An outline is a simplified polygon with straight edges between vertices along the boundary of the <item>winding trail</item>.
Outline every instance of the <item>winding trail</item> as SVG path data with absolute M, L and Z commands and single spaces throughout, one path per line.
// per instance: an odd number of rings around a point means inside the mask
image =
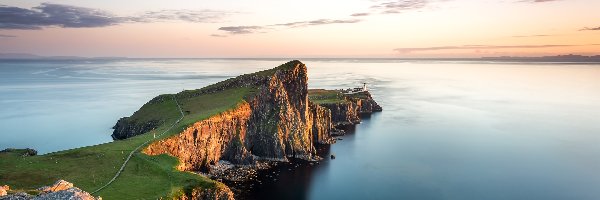
M 167 129 L 163 132 L 158 135 L 155 136 L 157 137 L 152 138 L 138 146 L 133 150 L 130 152 L 127 158 L 122 165 L 113 178 L 107 183 L 101 187 L 90 193 L 93 194 L 100 191 L 108 186 L 116 180 L 124 169 L 126 165 L 133 155 L 136 152 L 142 147 L 154 140 L 158 137 L 158 138 L 164 134 L 172 129 L 176 125 L 184 118 L 184 114 L 181 108 L 181 107 L 177 101 L 175 95 L 172 95 L 173 100 L 174 100 L 181 115 L 181 117 L 176 121 Z

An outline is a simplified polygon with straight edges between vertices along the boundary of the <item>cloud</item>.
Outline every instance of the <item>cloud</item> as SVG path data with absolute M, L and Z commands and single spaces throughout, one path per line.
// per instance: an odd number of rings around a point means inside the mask
M 478 50 L 501 49 L 522 49 L 545 48 L 565 47 L 584 46 L 594 46 L 598 44 L 591 44 L 587 45 L 472 45 L 450 46 L 437 46 L 433 47 L 411 48 L 397 48 L 393 50 L 402 53 L 408 53 L 428 51 L 449 50 Z
M 245 34 L 260 33 L 265 33 L 266 29 L 273 29 L 278 27 L 297 28 L 301 27 L 314 26 L 334 24 L 342 24 L 357 23 L 362 20 L 356 19 L 341 20 L 335 19 L 317 19 L 319 20 L 303 21 L 276 24 L 260 26 L 234 26 L 220 27 L 218 30 L 226 32 L 233 35 Z M 219 37 L 223 35 L 216 36 L 219 34 L 213 34 L 214 37 Z
M 552 35 L 547 35 L 539 34 L 537 35 L 521 35 L 513 36 L 511 37 L 518 38 L 523 38 L 538 37 L 545 37 L 554 36 Z
M 356 17 L 368 16 L 371 14 L 369 13 L 353 13 L 355 14 L 352 14 L 349 16 Z
M 600 31 L 600 26 L 598 27 L 591 27 L 591 28 L 589 27 L 585 27 L 579 30 L 582 31 Z
M 549 2 L 558 1 L 562 1 L 560 0 L 522 0 L 518 2 L 522 2 L 537 3 Z
M 216 34 L 212 34 L 209 36 L 216 37 L 227 37 L 227 35 Z
M 29 29 L 33 30 L 48 27 L 78 28 L 95 27 L 103 27 L 116 25 L 126 23 L 146 23 L 160 21 L 182 21 L 198 23 L 204 22 L 208 23 L 217 21 L 232 13 L 230 12 L 207 10 L 201 10 L 197 11 L 189 10 L 166 10 L 146 12 L 135 16 L 117 16 L 109 12 L 101 10 L 67 5 L 47 3 L 43 3 L 38 6 L 30 9 L 0 5 L 0 29 Z
M 371 7 L 372 9 L 377 10 L 384 14 L 391 14 L 405 12 L 403 11 L 418 9 L 423 8 L 431 2 L 428 0 L 396 0 L 394 1 L 388 1 L 380 3 L 377 4 Z
M 10 35 L 0 34 L 0 38 L 13 38 L 18 36 L 12 35 Z
M 317 19 L 319 20 L 305 21 L 295 22 L 280 24 L 275 24 L 270 26 L 285 26 L 294 28 L 298 27 L 313 26 L 322 25 L 335 24 L 359 23 L 361 20 L 356 19 L 344 20 L 323 19 L 322 19 Z
M 226 27 L 221 27 L 217 30 L 228 32 L 230 34 L 235 34 L 233 35 L 239 34 L 243 34 L 258 33 L 262 30 L 266 28 L 265 27 L 259 26 L 230 26 Z
M 146 12 L 138 16 L 128 17 L 127 20 L 135 22 L 145 22 L 168 21 L 183 21 L 197 23 L 213 23 L 218 22 L 227 16 L 235 12 L 228 12 L 212 10 L 208 10 L 170 10 L 152 11 Z
M 40 29 L 46 26 L 54 26 L 74 28 L 89 27 L 100 27 L 114 25 L 119 23 L 120 19 L 107 12 L 99 10 L 58 4 L 42 3 L 41 5 L 31 9 L 27 9 L 15 7 L 3 6 L 0 7 L 0 29 Z

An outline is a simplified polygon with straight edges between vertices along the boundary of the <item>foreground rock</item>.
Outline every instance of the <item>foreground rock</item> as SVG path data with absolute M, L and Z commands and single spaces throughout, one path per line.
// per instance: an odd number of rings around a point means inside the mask
M 31 195 L 23 192 L 12 194 L 6 195 L 8 189 L 8 186 L 1 187 L 0 192 L 0 200 L 99 200 L 103 198 L 99 197 L 97 198 L 86 192 L 76 187 L 74 187 L 72 183 L 63 180 L 59 180 L 54 184 L 50 186 L 46 186 L 38 189 L 39 195 Z M 2 193 L 3 189 L 5 194 L 3 197 Z

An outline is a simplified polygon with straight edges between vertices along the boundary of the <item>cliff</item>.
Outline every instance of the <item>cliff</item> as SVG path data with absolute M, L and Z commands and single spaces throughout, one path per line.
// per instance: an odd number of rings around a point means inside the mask
M 340 128 L 346 126 L 361 123 L 360 115 L 369 115 L 375 112 L 381 112 L 382 108 L 372 97 L 369 91 L 364 91 L 353 93 L 345 93 L 341 90 L 333 90 L 313 89 L 309 91 L 310 100 L 330 110 L 331 114 L 331 120 L 334 127 Z
M 190 98 L 238 87 L 254 87 L 254 92 L 233 109 L 193 123 L 180 133 L 152 143 L 143 152 L 150 155 L 167 154 L 178 158 L 181 162 L 177 169 L 184 170 L 206 170 L 220 160 L 226 160 L 236 164 L 252 164 L 257 160 L 266 160 L 287 161 L 287 157 L 293 157 L 312 160 L 317 158 L 315 144 L 331 143 L 331 112 L 326 108 L 309 102 L 307 85 L 308 79 L 306 66 L 298 61 L 292 61 L 274 69 L 238 77 L 198 90 L 177 94 L 178 98 Z
M 216 183 L 218 184 L 214 187 L 209 189 L 196 187 L 198 188 L 193 188 L 188 194 L 178 197 L 179 200 L 234 200 L 234 195 L 233 193 L 228 187 L 221 183 Z

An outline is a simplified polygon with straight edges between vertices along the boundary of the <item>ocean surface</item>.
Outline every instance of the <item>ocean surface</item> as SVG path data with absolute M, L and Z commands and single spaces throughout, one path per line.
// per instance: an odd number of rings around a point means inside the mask
M 595 200 L 600 199 L 600 71 L 600 64 L 540 63 L 505 63 L 483 62 L 394 60 L 308 59 L 303 61 L 309 69 L 309 87 L 332 89 L 356 87 L 367 81 L 371 94 L 385 110 L 366 119 L 335 144 L 320 150 L 323 155 L 336 154 L 336 160 L 326 159 L 314 165 L 300 162 L 272 169 L 275 175 L 256 185 L 244 197 L 259 199 L 381 199 L 532 200 Z M 20 148 L 30 147 L 44 153 L 103 143 L 111 141 L 112 127 L 118 118 L 130 115 L 154 96 L 198 88 L 238 75 L 274 67 L 287 61 L 274 59 L 126 59 L 120 60 L 55 61 L 0 61 L 0 149 L 11 147 Z

